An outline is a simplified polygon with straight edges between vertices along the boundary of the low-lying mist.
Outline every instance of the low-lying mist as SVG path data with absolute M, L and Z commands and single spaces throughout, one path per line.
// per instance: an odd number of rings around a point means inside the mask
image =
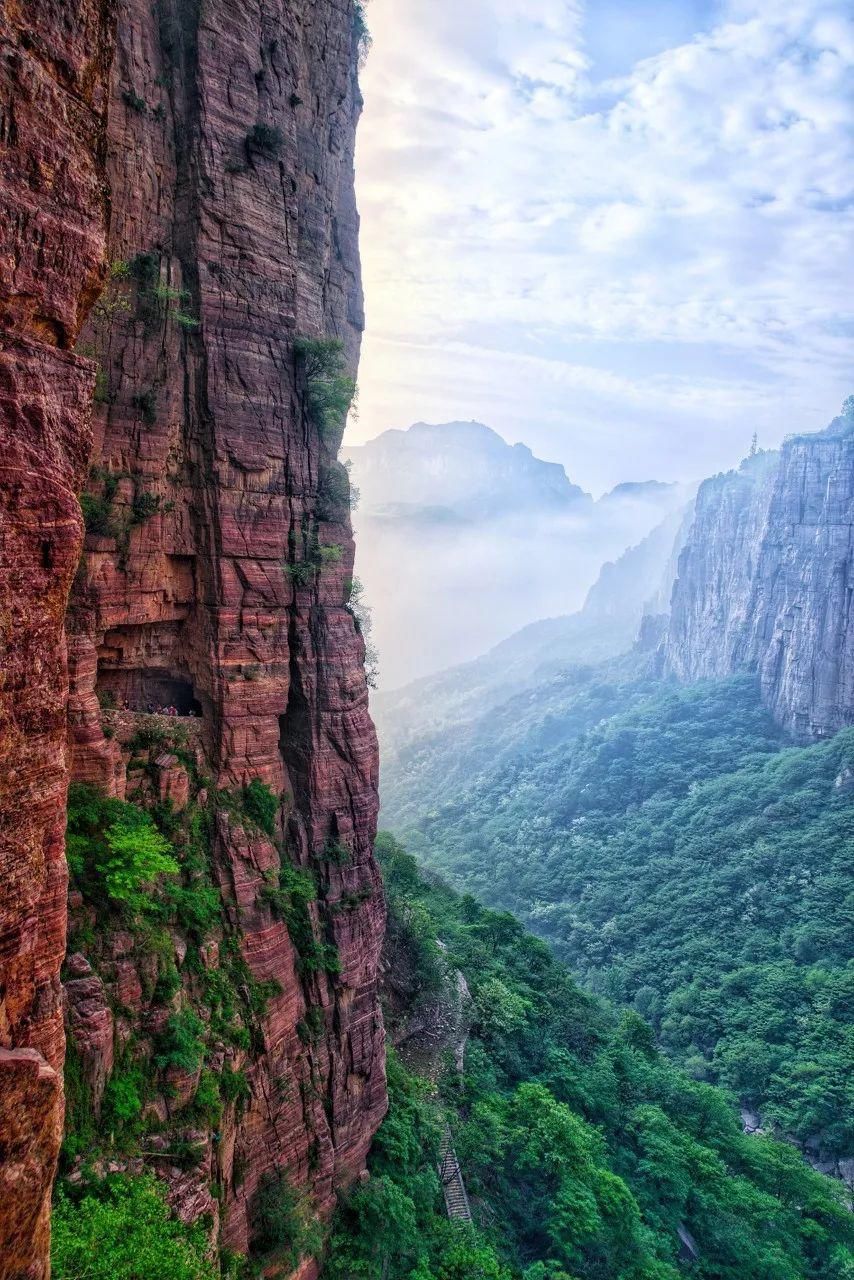
M 353 516 L 357 537 L 357 571 L 374 618 L 373 638 L 379 653 L 379 687 L 389 689 L 478 656 L 515 631 L 533 621 L 574 612 L 581 607 L 602 566 L 639 541 L 687 499 L 684 487 L 653 482 L 622 486 L 597 501 L 570 482 L 562 468 L 536 459 L 523 445 L 510 446 L 481 424 L 453 424 L 389 432 L 364 446 L 345 450 L 354 484 L 362 495 Z

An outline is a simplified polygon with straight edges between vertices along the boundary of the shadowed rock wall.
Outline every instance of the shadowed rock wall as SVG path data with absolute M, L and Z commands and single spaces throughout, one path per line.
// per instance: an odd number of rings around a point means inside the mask
M 107 78 L 111 45 L 111 6 L 108 0 L 79 0 L 72 8 L 56 0 L 34 0 L 23 7 L 8 1 L 0 6 L 0 1277 L 41 1277 L 47 1273 L 49 1199 L 62 1130 L 61 1072 L 64 1042 L 59 972 L 65 945 L 65 735 L 67 680 L 64 620 L 69 589 L 80 554 L 83 528 L 76 496 L 86 475 L 94 365 L 70 351 L 103 279 L 107 203 L 103 161 Z

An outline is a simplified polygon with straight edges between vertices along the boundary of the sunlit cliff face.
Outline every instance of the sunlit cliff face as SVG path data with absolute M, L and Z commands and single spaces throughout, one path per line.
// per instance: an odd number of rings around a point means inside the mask
M 585 5 L 567 0 L 371 0 L 368 11 L 375 42 L 362 76 L 366 110 L 357 156 L 368 327 L 361 374 L 361 417 L 350 439 L 367 439 L 391 425 L 474 417 L 566 465 L 585 488 L 598 492 L 629 476 L 694 477 L 715 472 L 743 454 L 755 429 L 766 446 L 831 414 L 845 392 L 852 309 L 850 285 L 839 266 L 851 241 L 852 14 L 846 0 L 720 0 L 720 4 L 615 0 Z

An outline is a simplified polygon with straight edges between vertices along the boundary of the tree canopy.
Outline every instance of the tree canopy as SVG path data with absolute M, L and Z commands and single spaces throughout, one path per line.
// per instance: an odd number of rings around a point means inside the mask
M 854 1151 L 854 895 L 851 878 L 851 850 L 854 845 L 854 729 L 811 747 L 787 747 L 763 713 L 752 680 L 738 679 L 686 688 L 631 686 L 623 690 L 624 710 L 578 730 L 578 704 L 557 714 L 573 724 L 552 749 L 531 748 L 542 732 L 537 721 L 492 768 L 485 768 L 410 825 L 407 838 L 418 857 L 488 904 L 511 910 L 554 946 L 587 986 L 633 1007 L 651 1022 L 658 1042 L 698 1078 L 725 1084 L 767 1123 L 830 1155 Z
M 325 1272 L 333 1280 L 454 1280 L 480 1275 L 486 1280 L 674 1280 L 689 1274 L 700 1280 L 847 1280 L 854 1265 L 852 1222 L 839 1185 L 813 1172 L 790 1144 L 743 1133 L 732 1100 L 716 1088 L 691 1079 L 658 1053 L 650 1026 L 635 1012 L 618 1013 L 582 992 L 550 950 L 510 916 L 483 909 L 471 898 L 419 877 L 414 862 L 390 836 L 377 840 L 388 893 L 391 929 L 387 963 L 398 971 L 414 963 L 412 989 L 435 996 L 436 981 L 418 982 L 424 967 L 444 973 L 446 983 L 458 966 L 472 991 L 475 1018 L 461 1077 L 449 1061 L 435 1089 L 408 1070 L 392 1052 L 389 1063 L 390 1109 L 370 1157 L 371 1178 L 347 1199 L 334 1224 Z M 450 1223 L 444 1216 L 436 1170 L 439 1136 L 449 1122 L 474 1211 L 473 1227 Z M 500 985 L 521 1017 L 494 1017 L 496 982 Z M 434 937 L 432 958 L 425 957 L 425 920 Z M 388 1011 L 393 1038 L 400 1009 Z

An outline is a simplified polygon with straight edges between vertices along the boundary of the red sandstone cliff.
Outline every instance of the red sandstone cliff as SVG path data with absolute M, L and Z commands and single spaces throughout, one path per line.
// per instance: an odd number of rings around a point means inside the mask
M 357 361 L 362 315 L 353 178 L 353 139 L 360 103 L 355 73 L 357 35 L 350 0 L 263 0 L 242 4 L 126 0 L 120 11 L 109 116 L 108 175 L 113 197 L 109 244 L 112 277 L 82 341 L 99 364 L 85 562 L 75 582 L 70 623 L 73 776 L 144 801 L 171 794 L 177 812 L 204 813 L 211 825 L 210 872 L 223 900 L 222 917 L 201 942 L 170 931 L 181 988 L 164 995 L 151 978 L 145 942 L 96 917 L 78 896 L 72 904 L 75 954 L 67 977 L 69 1030 L 95 1107 L 119 1053 L 145 1059 L 171 1012 L 192 1005 L 205 1022 L 209 1063 L 247 1074 L 249 1097 L 228 1105 L 216 1133 L 179 1127 L 199 1079 L 173 1077 L 146 1106 L 165 1131 L 163 1150 L 192 1139 L 202 1153 L 193 1171 L 152 1157 L 183 1217 L 220 1216 L 222 1244 L 242 1252 L 251 1246 L 257 1189 L 269 1171 L 282 1171 L 323 1210 L 360 1169 L 385 1105 L 383 1033 L 375 986 L 385 909 L 372 849 L 377 807 L 377 749 L 368 709 L 361 637 L 345 601 L 354 558 L 344 472 L 335 459 L 340 438 L 324 438 L 308 411 L 295 337 L 340 337 L 351 373 Z M 140 747 L 126 716 L 105 736 L 96 692 L 136 707 L 169 703 L 201 714 L 190 722 L 190 769 L 162 743 Z M 250 971 L 240 993 L 266 992 L 250 1046 L 229 1043 L 212 1027 L 207 993 L 225 954 Z M 282 866 L 302 869 L 315 882 L 309 945 L 335 958 L 325 967 L 307 963 L 272 890 Z M 270 839 L 215 794 L 258 778 L 280 798 L 276 839 Z
M 8 0 L 0 6 L 0 1277 L 40 1277 L 46 1274 L 49 1198 L 62 1129 L 61 1069 L 64 1046 L 59 971 L 65 944 L 66 876 L 63 845 L 66 775 L 64 752 L 67 681 L 63 619 L 83 534 L 77 499 L 87 465 L 94 366 L 70 351 L 102 280 L 107 203 L 103 174 L 103 134 L 111 37 L 109 0 L 78 0 L 73 13 L 59 0 L 33 0 L 24 7 Z

